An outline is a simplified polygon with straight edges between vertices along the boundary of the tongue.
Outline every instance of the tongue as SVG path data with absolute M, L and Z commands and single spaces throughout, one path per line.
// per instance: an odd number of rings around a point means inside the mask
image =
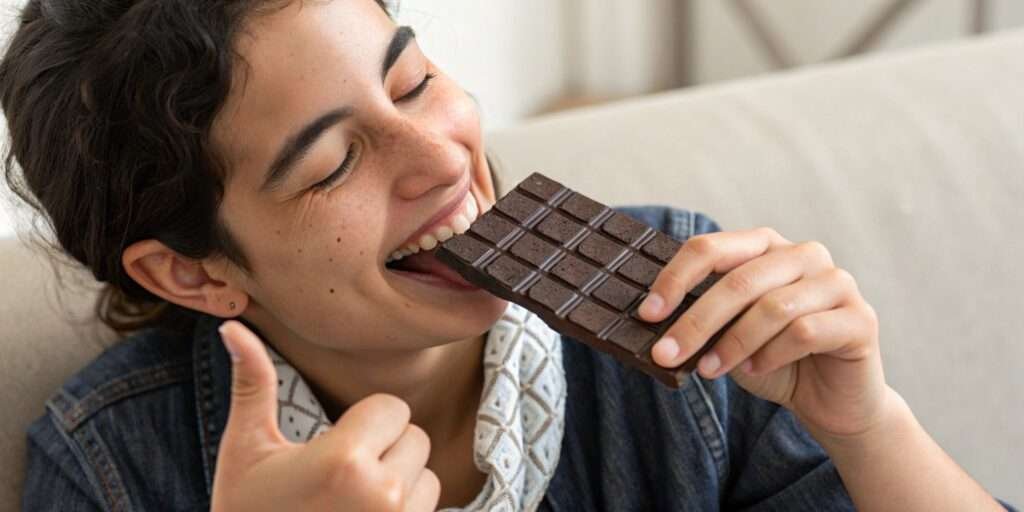
M 437 248 L 427 251 L 422 251 L 418 253 L 407 256 L 401 260 L 396 267 L 401 270 L 432 274 L 439 276 L 445 279 L 466 286 L 474 286 L 473 284 L 465 280 L 460 274 L 443 264 L 434 257 Z

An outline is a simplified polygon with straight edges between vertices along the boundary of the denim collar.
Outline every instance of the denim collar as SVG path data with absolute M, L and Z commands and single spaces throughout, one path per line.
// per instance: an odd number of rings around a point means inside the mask
M 193 371 L 198 434 L 200 442 L 207 495 L 211 496 L 218 446 L 227 421 L 227 417 L 230 404 L 231 376 L 231 361 L 221 340 L 217 329 L 225 319 L 203 314 L 196 323 L 193 335 Z

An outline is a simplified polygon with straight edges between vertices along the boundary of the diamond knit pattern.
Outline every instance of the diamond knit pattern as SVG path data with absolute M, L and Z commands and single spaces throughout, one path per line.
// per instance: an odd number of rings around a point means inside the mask
M 463 508 L 445 508 L 441 512 L 513 511 L 535 511 L 541 501 L 558 463 L 564 429 L 564 413 L 566 386 L 561 350 L 560 335 L 533 313 L 510 301 L 508 307 L 488 333 L 484 349 L 484 387 L 477 415 L 474 444 L 474 464 L 488 476 L 484 487 L 476 499 Z M 282 434 L 292 442 L 306 442 L 316 435 L 330 428 L 331 424 L 319 403 L 300 375 L 271 348 L 267 346 L 278 375 L 278 419 Z

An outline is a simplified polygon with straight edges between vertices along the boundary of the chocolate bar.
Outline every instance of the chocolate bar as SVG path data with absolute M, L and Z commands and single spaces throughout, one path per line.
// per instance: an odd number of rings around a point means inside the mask
M 680 387 L 687 373 L 694 371 L 697 361 L 736 319 L 715 333 L 699 351 L 676 368 L 664 368 L 653 361 L 650 354 L 652 346 L 695 301 L 723 275 L 713 272 L 685 296 L 681 304 L 664 321 L 652 323 L 641 320 L 637 310 L 658 274 L 677 252 L 683 243 L 625 214 L 614 210 L 539 173 L 533 173 L 497 201 L 493 208 L 479 216 L 465 233 L 452 237 L 439 245 L 435 257 L 471 282 L 495 295 L 523 306 L 536 314 L 556 331 L 597 350 L 611 355 L 623 363 L 646 373 L 670 387 Z

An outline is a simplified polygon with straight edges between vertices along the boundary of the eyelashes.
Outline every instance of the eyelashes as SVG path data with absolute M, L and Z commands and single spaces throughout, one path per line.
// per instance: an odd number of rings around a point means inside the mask
M 356 156 L 358 155 L 358 151 L 354 149 L 355 145 L 353 142 L 349 147 L 345 158 L 341 165 L 331 174 L 319 182 L 311 186 L 312 189 L 317 190 L 325 189 L 350 171 Z
M 310 187 L 315 190 L 322 190 L 327 188 L 350 171 L 354 163 L 355 158 L 358 154 L 354 144 L 350 144 L 345 158 L 341 165 L 333 172 L 322 180 Z M 397 100 L 397 102 L 404 102 L 414 100 L 424 93 L 428 87 L 430 82 L 436 77 L 436 73 L 427 73 L 422 81 L 412 90 Z
M 412 100 L 420 96 L 425 91 L 428 86 L 430 81 L 436 77 L 436 74 L 432 73 L 427 73 L 423 81 L 420 82 L 415 88 L 405 95 L 397 100 L 399 102 L 403 102 Z

